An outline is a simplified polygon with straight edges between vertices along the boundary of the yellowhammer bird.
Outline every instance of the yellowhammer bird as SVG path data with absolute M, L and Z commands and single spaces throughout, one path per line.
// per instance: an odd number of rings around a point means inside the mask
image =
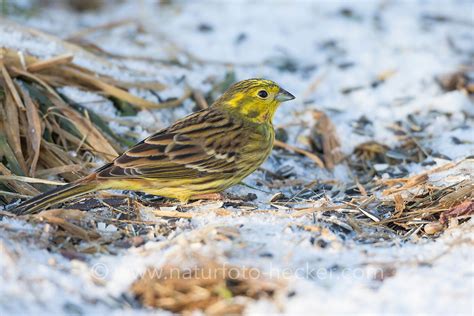
M 266 159 L 271 152 L 274 140 L 273 117 L 280 103 L 294 99 L 293 95 L 281 88 L 273 81 L 261 79 L 248 79 L 234 84 L 217 100 L 208 108 L 194 113 L 157 132 L 134 146 L 110 163 L 103 166 L 90 175 L 72 183 L 34 197 L 20 205 L 15 210 L 17 214 L 33 213 L 57 203 L 92 191 L 109 189 L 134 190 L 177 199 L 183 202 L 197 198 L 201 195 L 220 192 L 237 183 L 257 169 Z

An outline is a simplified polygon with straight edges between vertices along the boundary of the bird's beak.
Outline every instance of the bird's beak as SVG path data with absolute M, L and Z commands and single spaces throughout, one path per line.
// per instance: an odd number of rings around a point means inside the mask
M 281 88 L 280 89 L 275 98 L 275 100 L 280 101 L 278 102 L 283 102 L 295 99 L 295 95 L 294 97 L 292 94 L 285 90 Z

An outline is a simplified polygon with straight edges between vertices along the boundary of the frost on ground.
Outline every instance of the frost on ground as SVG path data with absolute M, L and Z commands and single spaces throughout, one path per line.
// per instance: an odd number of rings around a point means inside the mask
M 343 155 L 353 157 L 329 171 L 317 167 L 312 159 L 279 149 L 243 185 L 230 189 L 228 202 L 199 202 L 185 206 L 157 204 L 137 207 L 129 218 L 107 208 L 62 214 L 76 226 L 58 226 L 50 222 L 4 216 L 0 223 L 0 314 L 55 313 L 120 313 L 124 310 L 155 315 L 156 310 L 141 308 L 130 289 L 150 266 L 161 271 L 171 266 L 184 269 L 198 265 L 204 272 L 212 261 L 219 268 L 254 269 L 244 295 L 227 284 L 223 287 L 200 284 L 187 293 L 196 299 L 190 303 L 159 291 L 154 303 L 164 315 L 174 308 L 207 300 L 206 312 L 285 313 L 402 313 L 473 314 L 473 226 L 468 214 L 442 224 L 448 228 L 434 238 L 425 233 L 426 219 L 415 218 L 404 227 L 374 225 L 392 217 L 399 199 L 407 201 L 421 186 L 432 188 L 434 202 L 445 203 L 434 196 L 453 184 L 472 198 L 474 142 L 474 105 L 467 91 L 473 92 L 473 3 L 468 1 L 350 2 L 214 2 L 157 4 L 153 1 L 126 2 L 106 5 L 101 11 L 79 14 L 63 7 L 42 9 L 27 17 L 20 13 L 0 22 L 0 45 L 44 58 L 73 51 L 76 63 L 97 72 L 130 81 L 159 80 L 170 87 L 158 94 L 143 90 L 130 91 L 154 102 L 180 97 L 188 87 L 216 98 L 219 83 L 253 77 L 270 78 L 298 97 L 280 108 L 274 122 L 282 139 L 289 144 L 317 152 L 317 139 L 314 135 L 315 110 L 323 111 L 333 122 Z M 136 116 L 120 118 L 112 102 L 100 95 L 65 86 L 60 92 L 104 117 L 115 132 L 142 138 L 197 108 L 191 99 L 172 109 L 139 112 Z M 64 45 L 60 40 L 43 35 L 32 35 L 28 28 L 35 28 L 63 39 L 77 37 L 80 30 L 130 18 L 140 22 L 82 33 L 81 37 L 102 50 L 103 58 L 97 59 L 94 54 Z M 461 71 L 467 83 L 463 89 L 444 84 L 448 75 Z M 424 174 L 413 182 L 382 182 L 397 178 L 411 178 Z M 382 201 L 378 204 L 364 203 L 366 194 Z M 248 292 L 257 287 L 263 295 L 250 298 Z M 371 173 L 363 168 L 366 160 L 373 161 Z M 384 158 L 370 157 L 371 147 Z

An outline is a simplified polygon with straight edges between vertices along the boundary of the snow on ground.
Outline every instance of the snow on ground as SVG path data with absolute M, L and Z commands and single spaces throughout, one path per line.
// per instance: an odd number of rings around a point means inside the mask
M 174 2 L 169 5 L 159 5 L 154 1 L 126 1 L 118 5 L 109 5 L 103 11 L 79 15 L 62 7 L 45 9 L 30 17 L 14 16 L 15 23 L 34 28 L 65 38 L 85 28 L 129 18 L 139 19 L 145 30 L 138 33 L 134 24 L 125 24 L 109 31 L 92 33 L 85 38 L 110 53 L 134 57 L 127 59 L 107 59 L 107 63 L 95 60 L 85 53 L 78 54 L 75 59 L 78 64 L 123 80 L 160 80 L 171 88 L 159 93 L 162 99 L 181 96 L 187 84 L 206 93 L 232 69 L 238 78 L 263 77 L 276 81 L 298 98 L 294 101 L 283 105 L 276 114 L 275 125 L 288 131 L 289 143 L 304 147 L 308 145 L 304 140 L 314 122 L 311 114 L 314 109 L 324 110 L 335 124 L 345 154 L 350 154 L 357 144 L 372 140 L 394 147 L 399 141 L 388 127 L 412 114 L 427 123 L 431 138 L 422 144 L 438 156 L 457 160 L 474 155 L 474 106 L 467 95 L 459 91 L 444 92 L 433 78 L 471 64 L 474 50 L 473 5 L 471 1 L 360 1 L 356 2 L 308 1 L 275 2 L 239 1 Z M 118 302 L 121 295 L 148 265 L 158 266 L 186 250 L 183 240 L 192 239 L 193 234 L 209 227 L 231 227 L 239 233 L 236 239 L 195 246 L 199 252 L 225 259 L 230 264 L 259 268 L 266 276 L 285 279 L 293 294 L 281 299 L 280 305 L 264 300 L 253 303 L 245 311 L 250 314 L 285 312 L 293 314 L 374 313 L 401 313 L 472 314 L 474 293 L 473 246 L 473 227 L 471 222 L 449 229 L 437 240 L 381 240 L 371 244 L 362 244 L 332 230 L 314 243 L 314 233 L 296 227 L 320 222 L 320 218 L 284 216 L 289 210 L 278 210 L 274 213 L 246 212 L 238 208 L 229 208 L 230 215 L 220 216 L 212 212 L 201 215 L 197 206 L 191 220 L 179 219 L 176 231 L 166 237 L 157 234 L 143 246 L 89 257 L 87 261 L 70 260 L 45 248 L 48 234 L 46 226 L 39 241 L 27 237 L 35 228 L 5 216 L 0 223 L 0 242 L 2 253 L 0 260 L 0 313 L 11 314 L 52 313 L 120 313 L 131 308 Z M 264 168 L 277 173 L 284 166 L 290 167 L 296 178 L 307 180 L 335 180 L 341 184 L 352 180 L 346 166 L 339 166 L 332 172 L 317 169 L 309 159 L 274 155 L 264 164 Z M 43 37 L 29 36 L 12 29 L 10 22 L 0 22 L 0 45 L 23 50 L 41 57 L 49 57 L 71 50 Z M 196 105 L 189 101 L 181 107 L 171 110 L 143 111 L 129 120 L 143 126 L 133 131 L 143 137 L 193 110 Z M 117 113 L 108 100 L 67 86 L 62 93 L 112 119 Z M 262 187 L 262 191 L 238 185 L 228 191 L 237 195 L 256 194 L 259 208 L 271 210 L 270 197 L 279 190 Z M 354 123 L 362 117 L 371 122 L 363 134 L 354 133 Z M 256 188 L 265 174 L 258 170 L 245 182 Z M 168 65 L 135 57 L 178 60 L 183 66 Z M 408 167 L 411 175 L 436 166 L 412 164 Z M 128 132 L 128 126 L 112 121 L 109 126 L 118 133 Z M 23 232 L 25 240 L 10 240 L 13 233 Z M 474 171 L 471 164 L 462 170 L 468 178 Z M 133 92 L 156 101 L 156 97 L 141 91 Z M 297 193 L 291 189 L 282 189 L 288 196 Z M 435 163 L 440 166 L 447 160 L 436 158 Z M 160 221 L 151 214 L 149 220 Z M 458 144 L 452 137 L 464 141 Z

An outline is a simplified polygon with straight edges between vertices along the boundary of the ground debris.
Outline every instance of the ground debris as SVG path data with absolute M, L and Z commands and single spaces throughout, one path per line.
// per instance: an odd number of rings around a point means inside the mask
M 174 313 L 185 313 L 199 310 L 209 315 L 242 314 L 249 299 L 272 298 L 276 291 L 281 290 L 282 284 L 263 278 L 260 271 L 255 268 L 242 268 L 208 260 L 201 260 L 196 266 L 185 268 L 173 265 L 166 265 L 160 268 L 149 267 L 143 275 L 131 285 L 130 291 L 144 306 L 168 310 Z
M 340 143 L 335 127 L 328 116 L 325 112 L 315 110 L 313 113 L 313 117 L 316 123 L 311 130 L 310 143 L 314 151 L 321 154 L 326 168 L 333 169 L 335 165 L 339 164 L 342 160 L 344 158 L 340 148 Z
M 463 216 L 470 216 L 474 214 L 474 200 L 472 199 L 468 199 L 463 202 L 455 206 L 450 209 L 443 212 L 440 216 L 440 221 L 442 224 L 446 224 L 451 218 L 457 218 Z M 470 189 L 472 190 L 473 188 L 471 185 Z M 472 198 L 472 193 L 471 196 Z
M 447 91 L 461 90 L 465 91 L 469 94 L 474 94 L 474 70 L 467 67 L 455 72 L 442 75 L 437 77 L 437 81 L 442 88 Z

